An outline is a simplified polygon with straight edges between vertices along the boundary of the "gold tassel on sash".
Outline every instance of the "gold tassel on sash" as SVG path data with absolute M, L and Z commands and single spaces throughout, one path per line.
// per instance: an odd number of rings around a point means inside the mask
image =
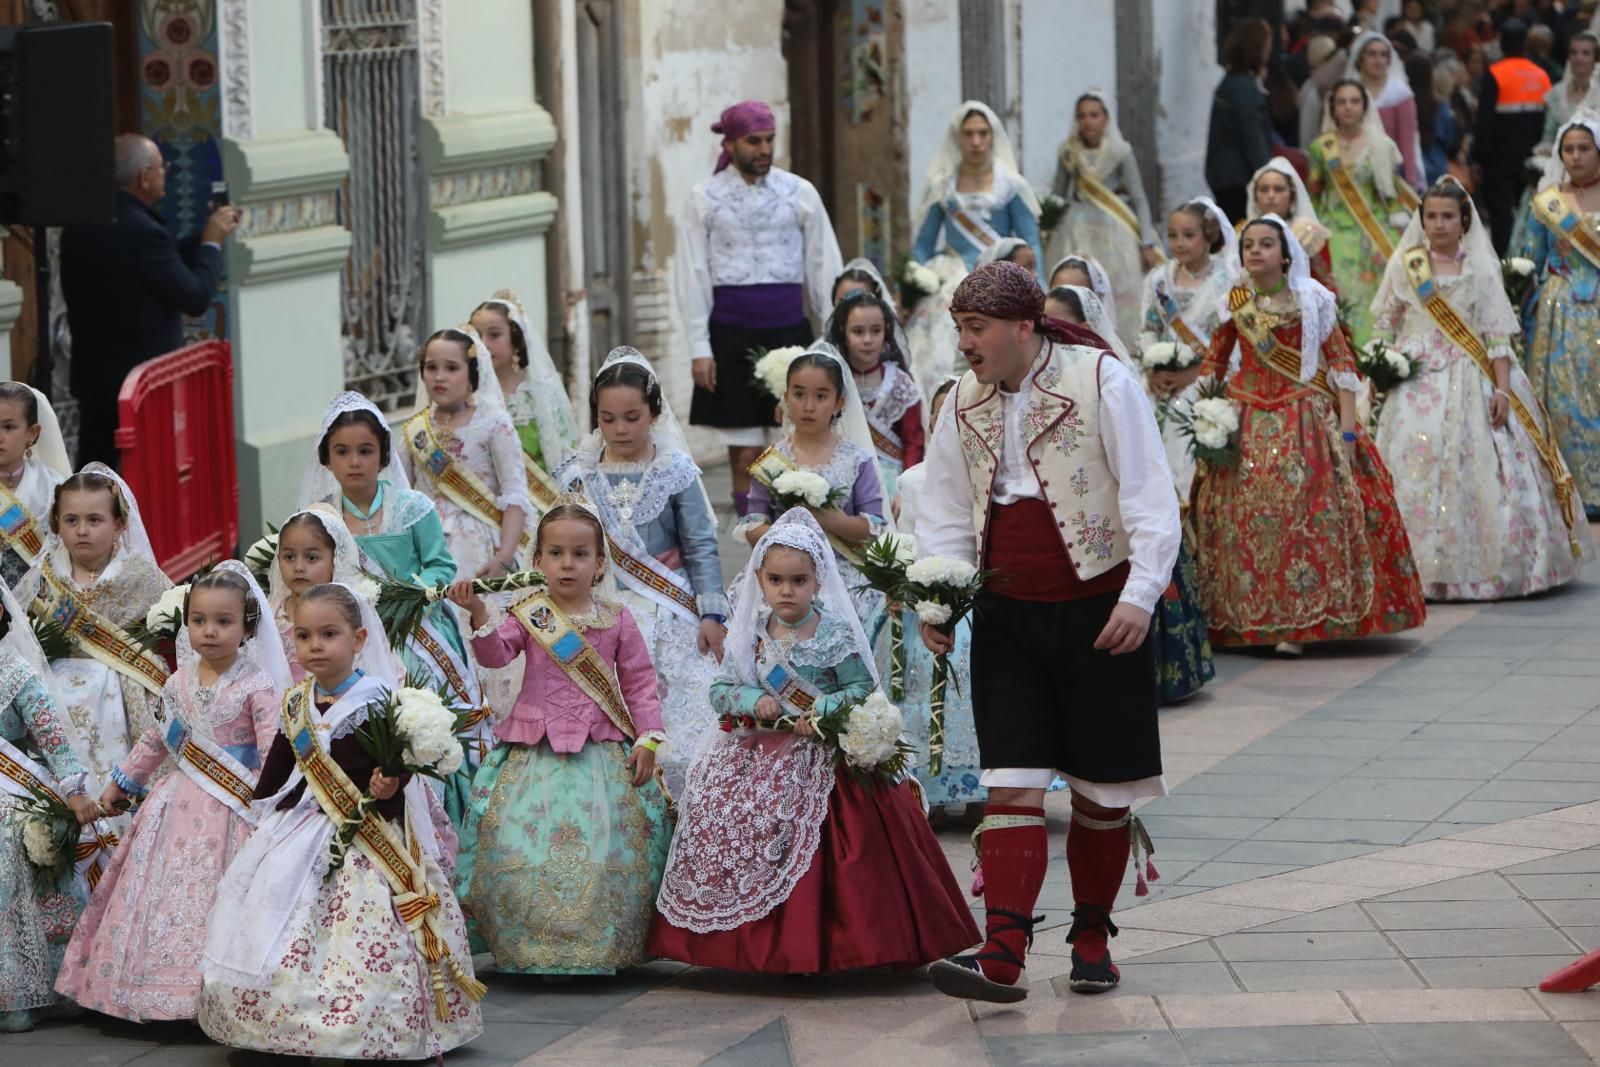
M 1492 361 L 1482 340 L 1469 329 L 1439 289 L 1434 279 L 1428 248 L 1419 246 L 1405 253 L 1403 260 L 1408 280 L 1420 302 L 1435 324 L 1454 345 L 1466 353 L 1494 388 L 1498 388 L 1494 374 Z M 1569 533 L 1569 541 L 1575 557 L 1581 558 L 1582 550 L 1572 531 L 1577 518 L 1575 481 L 1562 456 L 1550 426 L 1549 416 L 1540 403 L 1543 426 L 1515 393 L 1508 390 L 1510 406 L 1515 416 L 1530 438 L 1554 486 Z

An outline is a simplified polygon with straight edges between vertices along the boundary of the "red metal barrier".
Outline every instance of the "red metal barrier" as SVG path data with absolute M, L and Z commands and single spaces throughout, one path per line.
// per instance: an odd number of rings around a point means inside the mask
M 237 540 L 239 491 L 235 461 L 231 348 L 226 341 L 205 341 L 140 364 L 125 378 L 119 396 L 119 425 L 115 435 L 122 473 L 137 498 L 160 567 L 175 580 L 181 580 L 207 564 L 231 556 Z

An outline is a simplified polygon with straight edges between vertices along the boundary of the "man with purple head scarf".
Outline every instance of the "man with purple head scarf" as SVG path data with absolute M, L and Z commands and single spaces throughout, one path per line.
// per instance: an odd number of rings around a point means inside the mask
M 695 387 L 690 412 L 690 424 L 717 428 L 728 447 L 737 513 L 747 511 L 749 468 L 763 451 L 773 419 L 773 402 L 754 381 L 750 351 L 808 344 L 818 331 L 806 318 L 807 301 L 819 324 L 831 306 L 831 285 L 842 269 L 842 257 L 826 210 L 813 184 L 772 164 L 776 135 L 772 109 L 758 101 L 744 101 L 727 108 L 710 130 L 722 136 L 722 150 L 712 176 L 694 187 L 678 227 L 678 247 L 674 267 L 674 294 L 688 333 Z

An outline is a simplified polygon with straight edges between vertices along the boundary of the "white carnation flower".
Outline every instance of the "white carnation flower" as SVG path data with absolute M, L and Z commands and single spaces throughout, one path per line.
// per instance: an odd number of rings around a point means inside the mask
M 1194 438 L 1198 445 L 1211 449 L 1220 449 L 1226 447 L 1229 435 L 1218 426 L 1205 420 L 1196 419 L 1194 426 Z
M 1238 411 L 1233 401 L 1222 397 L 1207 397 L 1194 401 L 1191 408 L 1198 439 L 1202 424 L 1219 429 L 1224 438 L 1239 429 Z
M 164 630 L 171 627 L 173 615 L 177 615 L 181 622 L 184 602 L 190 587 L 187 583 L 164 591 L 146 615 L 145 624 L 151 630 Z
M 849 763 L 860 768 L 874 768 L 896 755 L 903 726 L 903 720 L 899 709 L 888 700 L 881 690 L 876 691 L 850 711 L 844 730 L 838 738 L 839 745 Z
M 439 766 L 451 757 L 452 751 L 459 758 L 460 746 L 455 736 L 455 714 L 445 706 L 438 694 L 429 690 L 404 687 L 396 692 L 397 705 L 396 724 L 406 743 L 403 759 L 414 766 L 430 767 Z M 454 764 L 459 767 L 459 759 Z
M 381 592 L 381 588 L 378 582 L 370 577 L 363 574 L 349 584 L 356 594 L 368 602 L 375 604 Z
M 926 600 L 920 600 L 914 605 L 914 609 L 920 622 L 933 626 L 940 626 L 948 623 L 952 615 L 952 610 L 949 606 L 939 602 Z
M 895 534 L 890 536 L 893 547 L 893 555 L 894 561 L 902 566 L 908 566 L 916 560 L 916 540 L 913 534 Z
M 938 291 L 940 287 L 938 275 L 930 268 L 921 264 L 913 264 L 909 271 L 910 280 L 914 286 L 926 293 L 933 293 Z
M 57 858 L 50 828 L 46 822 L 36 818 L 29 818 L 22 824 L 22 839 L 29 862 L 38 867 L 49 867 L 55 864 Z
M 790 363 L 806 350 L 800 346 L 786 346 L 769 351 L 755 362 L 755 373 L 774 398 L 782 398 L 787 389 L 787 374 Z
M 802 499 L 811 507 L 818 508 L 826 506 L 832 488 L 822 475 L 809 471 L 794 470 L 784 472 L 775 478 L 773 488 L 779 494 L 786 497 L 796 497 Z
M 1535 268 L 1535 263 L 1530 259 L 1523 257 L 1511 257 L 1509 260 L 1509 266 L 1514 273 L 1524 276 L 1531 275 Z
M 1154 343 L 1145 348 L 1141 354 L 1141 361 L 1147 369 L 1160 369 L 1170 367 L 1176 364 L 1180 351 L 1179 346 L 1172 342 L 1163 341 Z
M 916 584 L 925 586 L 938 585 L 964 586 L 970 584 L 976 575 L 976 568 L 966 561 L 946 556 L 930 556 L 912 563 L 907 569 L 907 579 Z

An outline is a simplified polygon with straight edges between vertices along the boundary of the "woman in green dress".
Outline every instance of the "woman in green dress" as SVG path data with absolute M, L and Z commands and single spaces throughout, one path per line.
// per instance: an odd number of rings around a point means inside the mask
M 1371 304 L 1396 242 L 1415 205 L 1404 200 L 1409 190 L 1395 173 L 1401 164 L 1400 150 L 1387 135 L 1364 87 L 1355 80 L 1339 81 L 1329 94 L 1322 135 L 1309 148 L 1311 167 L 1309 186 L 1319 220 L 1328 228 L 1332 271 L 1342 307 L 1340 316 L 1358 347 L 1365 347 L 1372 331 Z
M 299 507 L 322 501 L 337 509 L 360 551 L 362 569 L 375 576 L 427 587 L 448 585 L 458 573 L 438 513 L 429 497 L 409 488 L 403 468 L 391 451 L 396 446 L 380 410 L 360 393 L 344 392 L 331 401 L 302 482 Z M 492 716 L 454 613 L 442 599 L 428 606 L 418 627 L 405 638 L 398 651 L 408 679 L 433 690 L 446 689 L 454 706 L 471 710 L 470 725 L 462 736 L 469 741 L 463 767 L 443 784 L 443 803 L 453 825 L 459 826 L 467 807 L 473 773 L 492 744 Z

